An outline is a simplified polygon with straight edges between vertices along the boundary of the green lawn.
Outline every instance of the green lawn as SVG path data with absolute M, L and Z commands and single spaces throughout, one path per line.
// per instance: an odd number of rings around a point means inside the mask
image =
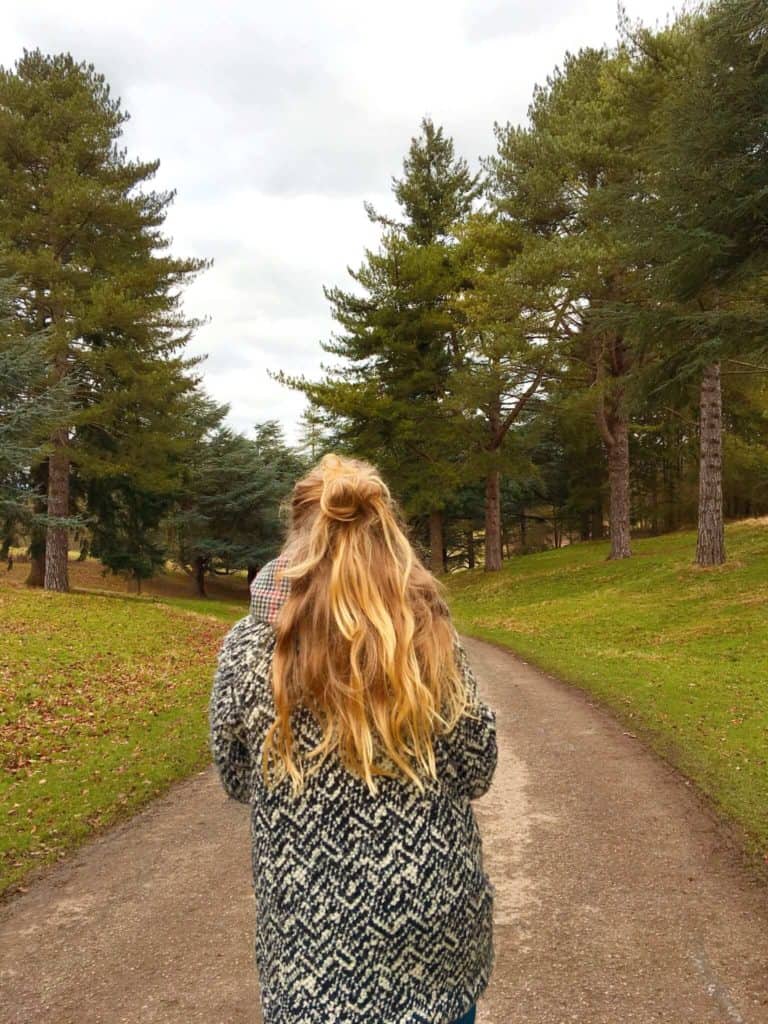
M 515 559 L 498 574 L 461 573 L 447 583 L 457 624 L 465 632 L 499 642 L 602 699 L 635 732 L 698 783 L 727 816 L 746 827 L 749 849 L 762 858 L 768 850 L 768 523 L 734 523 L 727 528 L 728 564 L 705 571 L 692 565 L 695 537 L 691 532 L 634 542 L 635 558 L 618 562 L 606 561 L 607 543 L 591 543 Z M 0 754 L 4 770 L 0 779 L 0 893 L 21 884 L 34 866 L 53 861 L 102 828 L 133 813 L 177 780 L 209 765 L 206 712 L 216 652 L 226 630 L 248 610 L 246 602 L 87 594 L 56 595 L 23 587 L 20 573 L 11 583 L 0 574 Z
M 1 646 L 0 651 L 0 754 L 3 770 L 0 780 L 0 893 L 20 884 L 34 866 L 51 862 L 100 829 L 131 814 L 166 789 L 173 781 L 208 766 L 207 705 L 218 646 L 230 624 L 247 612 L 244 605 L 169 599 L 164 603 L 149 599 L 77 593 L 58 595 L 4 582 L 0 589 Z
M 598 697 L 640 736 L 699 785 L 727 817 L 745 827 L 748 851 L 760 858 L 768 856 L 768 522 L 752 520 L 726 527 L 727 565 L 706 570 L 694 566 L 695 534 L 688 532 L 634 541 L 632 559 L 609 562 L 607 543 L 593 542 L 513 559 L 500 573 L 466 572 L 449 579 L 451 604 L 458 627 L 465 633 L 501 643 L 536 664 Z

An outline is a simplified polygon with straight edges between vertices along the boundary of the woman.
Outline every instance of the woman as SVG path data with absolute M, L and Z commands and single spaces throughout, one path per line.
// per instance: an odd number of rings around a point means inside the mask
M 293 487 L 289 531 L 282 553 L 253 580 L 251 613 L 232 628 L 222 645 L 210 700 L 210 748 L 226 793 L 251 807 L 252 869 L 257 912 L 255 950 L 265 1024 L 465 1024 L 475 1021 L 475 1002 L 487 986 L 495 959 L 492 920 L 495 889 L 484 870 L 480 835 L 470 802 L 489 789 L 497 761 L 495 712 L 478 698 L 476 682 L 435 580 L 415 556 L 390 493 L 375 468 L 361 461 L 329 455 Z

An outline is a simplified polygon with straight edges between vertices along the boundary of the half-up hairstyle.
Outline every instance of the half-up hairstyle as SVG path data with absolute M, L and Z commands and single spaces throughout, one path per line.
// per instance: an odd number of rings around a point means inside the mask
M 328 454 L 295 485 L 290 500 L 290 528 L 282 553 L 287 564 L 282 577 L 291 580 L 291 591 L 277 618 L 272 673 L 276 717 L 266 735 L 261 766 L 267 783 L 274 760 L 276 782 L 290 774 L 295 795 L 303 789 L 304 771 L 293 759 L 292 709 L 300 703 L 310 708 L 322 728 L 322 741 L 307 754 L 318 761 L 307 774 L 311 774 L 334 748 L 346 768 L 364 779 L 374 796 L 378 791 L 373 775 L 404 776 L 425 790 L 419 771 L 436 778 L 433 736 L 440 731 L 449 732 L 469 705 L 454 648 L 455 631 L 437 581 L 415 555 L 395 503 L 376 469 L 364 461 Z

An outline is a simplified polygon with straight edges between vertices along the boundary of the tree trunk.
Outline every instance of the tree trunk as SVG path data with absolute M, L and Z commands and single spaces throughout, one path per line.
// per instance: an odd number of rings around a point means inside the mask
M 474 531 L 471 526 L 466 533 L 466 540 L 467 554 L 468 568 L 473 570 L 476 566 L 475 544 L 474 535 Z
M 485 571 L 497 571 L 501 569 L 502 565 L 501 536 L 501 526 L 500 473 L 498 469 L 492 469 L 486 477 L 485 504 Z
M 197 557 L 194 563 L 196 590 L 199 597 L 203 598 L 207 597 L 205 582 L 206 570 L 206 560 L 202 557 Z
M 521 509 L 519 516 L 520 520 L 520 537 L 521 551 L 525 553 L 527 545 L 527 518 L 524 509 Z
M 251 564 L 247 565 L 247 584 L 249 588 L 259 571 L 258 566 Z
M 29 551 L 30 555 L 30 569 L 26 581 L 26 585 L 32 587 L 43 587 L 45 571 L 45 533 L 44 529 L 38 528 L 34 528 L 32 532 Z
M 720 368 L 718 361 L 705 368 L 700 391 L 700 446 L 698 528 L 696 562 L 703 566 L 719 565 L 725 562 L 722 486 L 722 402 Z
M 612 337 L 600 339 L 595 354 L 596 384 L 601 385 L 595 410 L 598 428 L 607 452 L 609 487 L 609 502 L 608 519 L 611 544 L 610 559 L 631 558 L 630 531 L 630 484 L 629 429 L 625 378 L 631 367 L 632 360 L 625 339 L 620 334 Z M 606 382 L 606 374 L 610 374 L 607 390 L 602 387 Z
M 52 517 L 68 517 L 69 511 L 70 464 L 67 427 L 57 429 L 52 438 L 54 449 L 49 457 L 48 478 L 48 514 Z M 69 591 L 68 564 L 69 530 L 63 526 L 49 525 L 47 530 L 45 560 L 45 590 L 64 592 Z
M 433 510 L 430 514 L 429 520 L 430 540 L 430 568 L 433 574 L 440 575 L 444 570 L 444 550 L 443 527 L 443 515 L 441 510 Z
M 628 423 L 625 417 L 619 414 L 614 417 L 611 426 L 613 443 L 608 446 L 609 500 L 609 525 L 611 544 L 610 560 L 631 557 L 630 534 L 630 497 Z

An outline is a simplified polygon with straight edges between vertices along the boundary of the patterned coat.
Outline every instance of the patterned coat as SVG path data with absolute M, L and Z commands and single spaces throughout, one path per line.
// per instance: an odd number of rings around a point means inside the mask
M 221 647 L 208 710 L 212 756 L 227 795 L 250 806 L 253 884 L 256 901 L 255 955 L 265 1024 L 445 1024 L 461 1016 L 486 988 L 494 965 L 493 910 L 495 889 L 483 867 L 481 839 L 471 803 L 490 787 L 497 760 L 495 711 L 478 698 L 477 685 L 459 637 L 455 635 L 455 654 L 474 706 L 449 735 L 435 739 L 438 780 L 425 780 L 424 795 L 403 780 L 376 776 L 380 795 L 373 797 L 363 780 L 346 771 L 334 754 L 307 780 L 305 792 L 294 798 L 287 777 L 271 792 L 263 782 L 260 766 L 262 740 L 276 714 L 269 675 L 275 640 L 273 621 L 288 590 L 275 579 L 278 561 L 264 568 L 252 585 L 252 611 L 231 629 Z M 294 740 L 301 751 L 320 741 L 321 729 L 306 707 L 293 712 Z

